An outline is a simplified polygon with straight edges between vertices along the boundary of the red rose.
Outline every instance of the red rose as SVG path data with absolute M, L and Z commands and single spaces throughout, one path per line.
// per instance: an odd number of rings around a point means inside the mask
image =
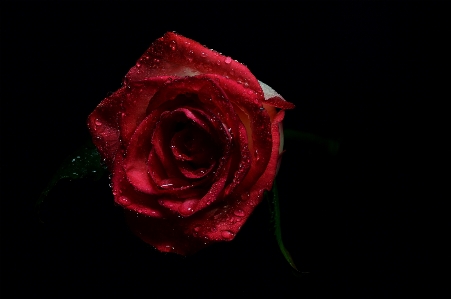
M 127 219 L 132 230 L 143 240 L 164 252 L 174 252 L 184 255 L 192 253 L 212 242 L 232 240 L 262 198 L 263 191 L 271 188 L 277 170 L 279 158 L 283 145 L 281 139 L 284 109 L 292 109 L 294 105 L 286 101 L 270 87 L 258 81 L 244 65 L 205 47 L 194 41 L 174 33 L 167 33 L 155 41 L 127 74 L 120 89 L 102 101 L 88 118 L 88 125 L 94 142 L 112 173 L 112 185 L 115 202 L 125 208 Z

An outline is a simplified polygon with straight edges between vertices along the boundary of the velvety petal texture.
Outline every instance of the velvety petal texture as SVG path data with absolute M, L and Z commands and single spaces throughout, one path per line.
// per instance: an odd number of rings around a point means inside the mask
M 143 240 L 163 252 L 172 252 L 184 255 L 193 253 L 213 242 L 232 240 L 255 208 L 262 200 L 263 192 L 270 189 L 278 169 L 283 148 L 282 123 L 284 111 L 295 107 L 270 87 L 256 79 L 246 66 L 181 35 L 169 32 L 154 42 L 127 74 L 120 89 L 102 101 L 89 116 L 88 125 L 94 142 L 112 173 L 112 186 L 115 202 L 124 208 L 127 220 L 133 232 Z

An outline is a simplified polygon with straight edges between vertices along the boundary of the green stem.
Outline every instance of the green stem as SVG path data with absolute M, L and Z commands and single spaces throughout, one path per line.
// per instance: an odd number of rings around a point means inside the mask
M 273 196 L 272 195 L 272 200 L 270 200 L 273 212 L 273 218 L 275 230 L 275 234 L 276 240 L 281 251 L 283 255 L 292 268 L 298 271 L 298 270 L 290 254 L 283 244 L 281 231 L 280 214 L 280 210 L 279 203 L 277 186 L 275 181 L 274 181 L 272 190 Z

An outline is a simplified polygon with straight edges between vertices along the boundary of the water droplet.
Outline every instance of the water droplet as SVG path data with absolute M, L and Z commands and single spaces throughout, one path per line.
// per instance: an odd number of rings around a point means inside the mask
M 215 232 L 217 231 L 217 228 L 216 227 L 212 227 L 210 230 L 210 231 Z
M 95 123 L 97 126 L 101 126 L 102 124 L 97 118 L 95 122 Z
M 218 64 L 216 65 L 221 65 L 221 61 L 219 60 L 218 59 L 216 63 Z
M 165 248 L 168 252 L 176 250 L 175 249 L 175 247 L 168 245 L 166 245 Z
M 226 57 L 224 61 L 226 64 L 230 64 L 232 60 L 231 57 Z
M 225 230 L 226 231 L 222 231 L 221 234 L 223 238 L 231 240 L 229 239 L 231 239 L 235 236 L 234 235 L 232 232 Z
M 139 63 L 137 63 L 136 66 L 138 68 L 140 68 L 141 64 Z
M 201 57 L 207 57 L 207 54 L 205 52 L 201 52 Z
M 247 192 L 243 194 L 242 195 L 241 197 L 243 201 L 246 201 L 250 199 L 250 194 L 251 193 Z
M 201 231 L 200 230 L 200 228 L 201 227 L 198 226 L 194 227 L 194 231 L 197 232 Z
M 260 160 L 260 158 L 258 154 L 258 150 L 256 148 L 255 153 L 255 157 L 256 161 Z
M 243 210 L 239 209 L 237 210 L 236 211 L 235 209 L 234 214 L 239 217 L 243 217 L 245 214 Z
M 72 162 L 75 162 L 76 159 L 74 159 L 76 158 L 72 159 Z
M 194 212 L 194 207 L 196 206 L 197 202 L 196 200 L 186 200 L 186 201 L 182 203 L 178 209 L 179 213 L 183 216 L 189 216 L 193 214 Z
M 173 49 L 173 51 L 176 50 L 176 42 L 175 41 L 171 41 L 170 47 L 172 51 Z
M 122 196 L 118 198 L 118 203 L 124 206 L 127 206 L 131 204 L 130 200 L 126 197 L 124 196 Z

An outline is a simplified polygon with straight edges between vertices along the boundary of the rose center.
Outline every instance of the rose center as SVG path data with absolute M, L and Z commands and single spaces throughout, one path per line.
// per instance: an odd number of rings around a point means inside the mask
M 175 125 L 174 130 L 174 134 L 171 140 L 171 148 L 174 158 L 179 162 L 179 166 L 192 171 L 196 169 L 204 173 L 214 165 L 219 152 L 212 137 L 206 131 L 189 121 L 186 122 L 180 122 Z

